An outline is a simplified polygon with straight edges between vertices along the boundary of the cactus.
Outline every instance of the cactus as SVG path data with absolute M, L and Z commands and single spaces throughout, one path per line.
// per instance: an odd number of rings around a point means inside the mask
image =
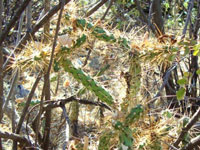
M 97 85 L 97 83 L 89 76 L 85 74 L 82 70 L 83 69 L 78 69 L 74 67 L 70 60 L 66 58 L 63 62 L 63 64 L 62 64 L 65 71 L 71 74 L 75 79 L 83 84 L 88 90 L 93 91 L 98 98 L 104 102 L 105 102 L 109 105 L 111 105 L 113 103 L 113 99 L 111 95 L 102 87 Z

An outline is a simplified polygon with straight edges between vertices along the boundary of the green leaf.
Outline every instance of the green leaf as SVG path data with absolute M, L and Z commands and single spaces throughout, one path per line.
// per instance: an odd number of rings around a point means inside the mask
M 173 52 L 175 52 L 179 51 L 179 47 L 175 47 L 171 48 L 172 53 Z
M 169 56 L 168 59 L 170 61 L 174 61 L 176 57 L 176 56 L 177 55 L 173 54 Z
M 89 23 L 87 25 L 88 30 L 89 29 L 93 28 L 93 24 Z
M 181 87 L 181 85 L 185 85 L 187 82 L 188 81 L 184 78 L 177 81 L 177 82 Z
M 195 56 L 199 55 L 199 53 L 200 45 L 198 44 L 193 47 L 194 50 L 193 55 Z
M 199 68 L 196 72 L 198 75 L 200 74 L 200 70 Z
M 189 72 L 185 72 L 183 73 L 184 77 L 189 77 L 190 73 Z
M 119 37 L 118 42 L 120 45 L 121 46 L 125 48 L 129 48 L 128 49 L 130 48 L 129 43 L 129 41 L 125 38 L 123 38 Z
M 183 4 L 183 5 L 185 8 L 186 10 L 188 7 L 188 2 L 186 0 Z
M 187 45 L 185 48 L 184 55 L 185 55 L 189 54 L 190 50 Z
M 182 100 L 184 98 L 186 90 L 184 89 L 186 88 L 181 87 L 176 93 L 176 94 L 178 100 Z
M 86 42 L 86 38 L 87 38 L 85 34 L 84 34 L 79 38 L 77 39 L 75 45 L 74 44 L 73 48 L 78 48 L 79 47 Z
M 189 121 L 189 118 L 188 117 L 184 117 L 183 120 L 183 126 L 184 128 Z
M 129 137 L 125 136 L 123 140 L 124 140 L 124 145 L 130 147 L 132 147 L 133 143 L 133 139 Z
M 170 118 L 173 116 L 171 112 L 169 111 L 164 111 L 163 114 L 163 116 L 167 116 L 165 117 Z
M 40 100 L 31 100 L 30 105 L 31 106 L 33 106 L 40 103 Z M 17 105 L 22 106 L 24 107 L 25 106 L 25 102 L 20 103 Z
M 191 46 L 193 46 L 197 44 L 197 41 L 195 40 L 191 40 L 190 43 Z
M 165 8 L 166 12 L 169 7 L 169 3 L 167 2 L 164 3 Z
M 194 51 L 193 54 L 195 56 L 197 56 L 199 52 L 199 49 L 198 49 Z
M 103 134 L 102 132 L 99 140 L 98 150 L 110 150 L 110 145 L 111 147 L 112 142 L 110 142 L 111 138 L 113 138 L 115 136 L 112 131 L 113 130 L 109 131 L 105 131 Z

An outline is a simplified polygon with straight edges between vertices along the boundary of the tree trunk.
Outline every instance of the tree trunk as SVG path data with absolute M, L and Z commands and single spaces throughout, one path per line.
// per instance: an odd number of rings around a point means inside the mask
M 27 27 L 27 32 L 30 32 L 32 28 L 32 21 L 31 23 L 32 15 L 32 10 L 31 9 L 32 5 L 32 1 L 31 0 L 27 8 L 26 9 L 26 20 L 27 24 L 26 29 Z
M 157 36 L 159 36 L 163 34 L 164 34 L 164 23 L 162 15 L 161 1 L 159 0 L 153 0 L 152 5 L 152 15 L 153 23 L 157 32 L 156 31 Z
M 2 116 L 3 112 L 2 113 L 3 103 L 3 50 L 1 46 L 0 47 L 0 116 Z M 2 32 L 2 25 L 3 17 L 2 19 L 3 7 L 3 0 L 0 0 L 0 35 Z M 1 119 L 0 121 L 1 123 Z

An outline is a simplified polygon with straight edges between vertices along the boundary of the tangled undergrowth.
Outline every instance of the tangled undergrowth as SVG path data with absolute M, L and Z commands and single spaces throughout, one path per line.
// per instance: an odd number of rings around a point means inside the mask
M 78 129 L 79 134 L 78 137 L 72 137 L 68 144 L 71 149 L 97 149 L 101 150 L 118 149 L 125 150 L 136 149 L 153 150 L 170 149 L 183 128 L 188 121 L 189 113 L 181 114 L 179 109 L 171 108 L 171 102 L 165 95 L 165 91 L 161 88 L 163 83 L 162 81 L 163 73 L 168 70 L 170 66 L 179 68 L 181 73 L 178 74 L 178 85 L 176 95 L 170 95 L 177 98 L 179 103 L 184 98 L 186 91 L 186 86 L 190 84 L 190 80 L 192 76 L 188 71 L 185 62 L 187 60 L 192 48 L 196 49 L 193 54 L 198 56 L 199 52 L 199 44 L 191 40 L 187 40 L 183 41 L 167 35 L 160 37 L 159 40 L 155 38 L 150 38 L 147 33 L 143 36 L 134 30 L 128 33 L 119 31 L 118 29 L 109 30 L 109 25 L 98 20 L 82 19 L 76 11 L 76 3 L 70 3 L 65 7 L 64 11 L 54 57 L 53 69 L 51 71 L 51 80 L 52 100 L 57 100 L 64 97 L 76 96 L 82 99 L 87 99 L 93 101 L 102 101 L 111 107 L 112 111 L 104 110 L 96 106 L 84 105 L 79 104 L 78 117 L 79 124 Z M 40 70 L 44 73 L 47 69 L 51 51 L 54 32 L 57 16 L 52 19 L 52 32 L 49 36 L 49 43 L 43 42 L 41 37 L 37 37 L 41 41 L 30 41 L 20 53 L 16 55 L 15 63 L 12 69 L 20 69 L 21 82 L 26 89 L 30 89 L 36 75 Z M 53 112 L 52 128 L 51 132 L 52 146 L 56 149 L 61 148 L 65 140 L 65 120 L 62 116 L 62 109 L 56 108 Z M 191 138 L 200 133 L 197 129 L 193 129 L 185 136 L 181 146 L 185 146 Z M 35 104 L 33 100 L 33 107 L 38 105 L 42 89 L 42 84 L 41 82 L 35 94 Z M 20 108 L 26 102 L 17 98 L 17 102 Z M 67 103 L 68 113 L 69 115 L 72 107 Z M 32 116 L 34 119 L 34 113 L 30 112 Z M 99 112 L 103 111 L 103 117 Z

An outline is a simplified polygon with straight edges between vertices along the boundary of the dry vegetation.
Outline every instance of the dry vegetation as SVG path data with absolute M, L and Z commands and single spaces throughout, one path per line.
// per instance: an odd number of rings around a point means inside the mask
M 130 150 L 128 149 L 160 150 L 177 149 L 173 145 L 182 131 L 191 118 L 192 113 L 188 112 L 181 113 L 181 108 L 172 108 L 170 103 L 165 95 L 165 90 L 162 89 L 163 83 L 163 72 L 175 65 L 181 72 L 178 76 L 187 80 L 179 85 L 184 87 L 186 82 L 190 82 L 191 75 L 188 73 L 187 64 L 188 57 L 186 43 L 190 43 L 189 48 L 195 46 L 188 40 L 182 41 L 177 35 L 176 40 L 171 36 L 166 35 L 157 39 L 144 32 L 143 28 L 127 32 L 114 29 L 109 25 L 109 21 L 106 22 L 88 18 L 83 20 L 92 24 L 92 29 L 88 29 L 86 25 L 82 21 L 79 25 L 77 20 L 82 18 L 78 12 L 79 8 L 75 3 L 71 2 L 64 7 L 63 16 L 61 20 L 61 25 L 58 36 L 57 44 L 55 49 L 53 66 L 50 73 L 51 89 L 51 101 L 44 101 L 43 107 L 54 102 L 55 107 L 52 111 L 51 130 L 50 136 L 52 149 L 62 149 L 63 146 L 69 149 L 96 150 L 94 149 L 104 150 L 115 149 Z M 52 29 L 48 38 L 48 43 L 43 42 L 42 35 L 38 34 L 27 43 L 23 49 L 15 55 L 15 63 L 11 66 L 13 71 L 11 79 L 15 75 L 15 71 L 19 69 L 18 78 L 18 84 L 21 84 L 26 89 L 30 91 L 39 72 L 45 73 L 48 68 L 52 49 L 58 14 L 50 20 Z M 34 141 L 37 135 L 30 126 L 41 107 L 40 102 L 43 89 L 44 79 L 42 78 L 39 83 L 33 97 L 24 122 L 31 129 L 22 133 L 27 138 Z M 67 130 L 66 116 L 63 112 L 64 110 L 56 102 L 61 102 L 60 99 L 65 100 L 73 96 L 77 99 L 89 101 L 88 104 L 80 104 L 73 106 L 74 102 L 65 104 L 68 116 L 78 118 L 78 135 L 74 136 L 70 133 L 70 140 L 66 142 Z M 200 134 L 197 125 L 186 134 L 179 148 L 186 146 L 191 139 Z M 115 42 L 109 39 L 108 41 L 98 35 L 92 34 L 94 28 L 104 29 L 109 37 L 111 35 L 119 41 Z M 16 111 L 20 116 L 26 103 L 27 97 L 15 98 Z M 1 131 L 12 132 L 11 122 L 5 114 L 1 127 Z M 11 149 L 12 141 L 4 139 L 2 141 L 4 149 Z M 44 115 L 42 115 L 40 121 L 40 128 L 39 132 L 44 133 Z M 73 67 L 80 69 L 85 76 L 76 75 L 77 70 L 71 71 Z M 73 65 L 65 69 L 65 59 L 69 60 Z M 97 86 L 105 90 L 100 94 L 93 90 Z M 130 81 L 126 74 L 133 73 L 134 78 Z M 78 109 L 78 114 L 73 114 L 73 109 Z M 92 78 L 86 79 L 87 83 L 83 83 L 87 75 Z M 126 39 L 126 41 L 120 43 L 120 38 Z M 136 84 L 132 86 L 129 87 L 129 83 Z M 94 80 L 97 85 L 93 85 L 93 78 Z M 86 40 L 82 37 L 86 35 Z M 7 87 L 4 92 L 8 92 Z M 108 95 L 104 95 L 107 90 Z M 178 95 L 169 95 L 175 97 Z M 81 90 L 85 91 L 80 94 Z M 101 100 L 102 95 L 104 96 Z

